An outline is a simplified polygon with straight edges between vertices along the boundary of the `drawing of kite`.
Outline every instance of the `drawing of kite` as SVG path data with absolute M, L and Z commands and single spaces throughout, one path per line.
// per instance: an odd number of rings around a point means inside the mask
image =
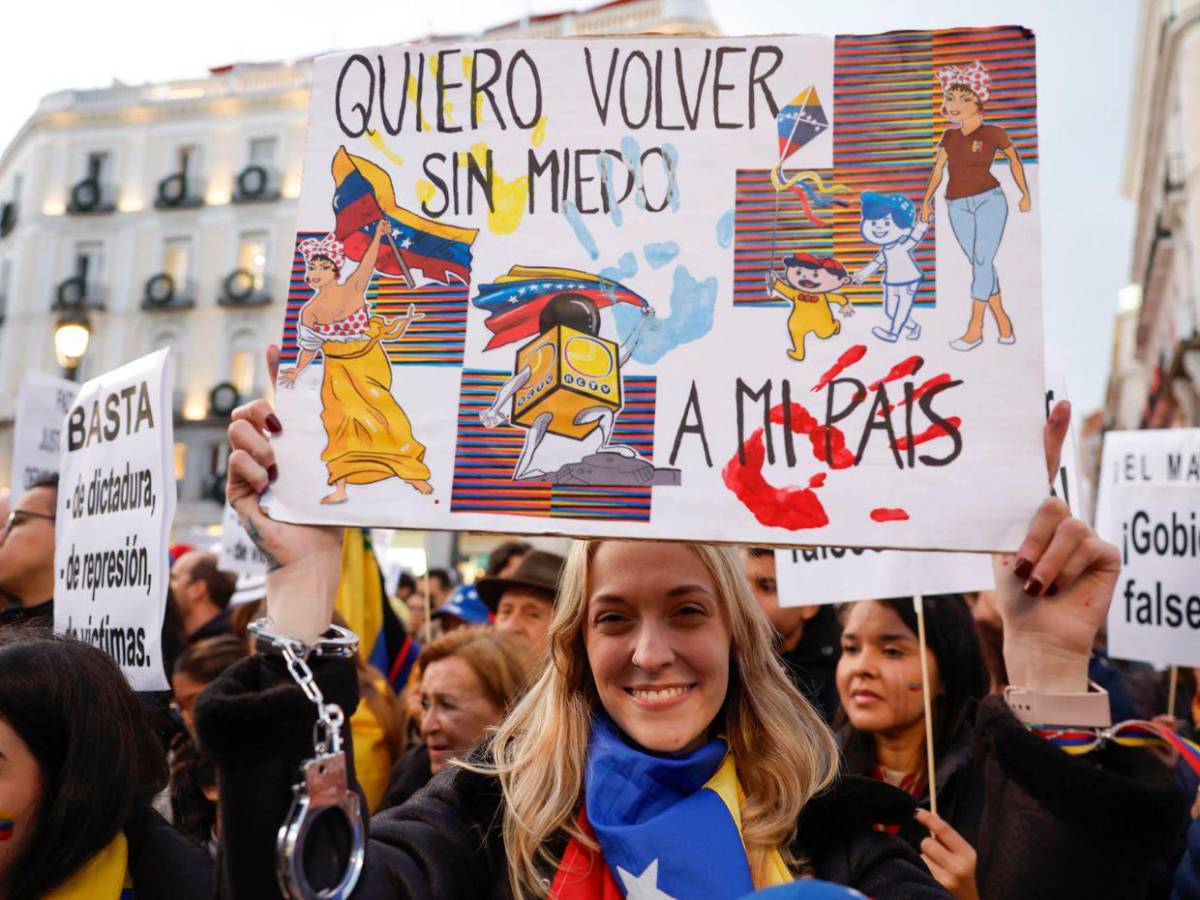
M 829 128 L 829 122 L 813 86 L 808 86 L 779 111 L 776 120 L 780 155 L 771 173 L 771 181 L 777 192 L 792 190 L 800 199 L 805 217 L 813 224 L 819 227 L 825 224 L 814 212 L 814 208 L 823 209 L 835 204 L 845 206 L 849 202 L 834 195 L 848 192 L 848 188 L 842 184 L 824 181 L 817 172 L 806 170 L 784 177 L 783 167 L 789 157 Z

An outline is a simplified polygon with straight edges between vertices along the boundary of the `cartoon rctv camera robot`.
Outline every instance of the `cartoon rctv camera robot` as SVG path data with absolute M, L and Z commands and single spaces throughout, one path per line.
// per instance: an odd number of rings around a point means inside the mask
M 623 347 L 600 336 L 600 314 L 594 301 L 579 294 L 564 291 L 547 302 L 539 314 L 539 335 L 517 350 L 514 374 L 497 393 L 491 407 L 480 413 L 481 424 L 490 429 L 510 421 L 527 429 L 523 449 L 513 473 L 513 480 L 547 480 L 557 483 L 598 484 L 678 484 L 677 471 L 657 469 L 626 445 L 612 443 L 614 424 L 623 404 L 621 369 L 636 348 L 641 331 L 652 311 L 648 306 Z M 600 447 L 580 462 L 569 464 L 550 474 L 532 465 L 539 447 L 548 433 L 581 441 L 599 429 Z

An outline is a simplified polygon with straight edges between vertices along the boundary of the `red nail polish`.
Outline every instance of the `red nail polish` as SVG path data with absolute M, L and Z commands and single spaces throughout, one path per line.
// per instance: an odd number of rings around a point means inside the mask
M 276 415 L 272 413 L 267 416 L 265 420 L 265 423 L 269 431 L 274 434 L 278 434 L 282 432 L 282 424 Z
M 1024 579 L 1028 578 L 1032 571 L 1033 563 L 1025 558 L 1018 558 L 1014 570 L 1015 575 L 1019 578 Z
M 1036 578 L 1032 578 L 1024 585 L 1024 590 L 1029 596 L 1036 597 L 1040 595 L 1043 589 L 1042 583 Z
M 1048 588 L 1045 593 L 1045 597 L 1052 597 L 1057 594 L 1059 589 L 1056 583 L 1052 583 Z
M 273 483 L 277 480 L 278 474 L 277 466 L 273 464 L 269 466 L 267 472 L 269 481 Z

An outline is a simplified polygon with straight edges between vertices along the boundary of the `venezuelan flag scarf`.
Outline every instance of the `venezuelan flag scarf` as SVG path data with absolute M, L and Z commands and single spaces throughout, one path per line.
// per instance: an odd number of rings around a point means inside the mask
M 44 900 L 126 900 L 133 897 L 133 892 L 124 890 L 123 886 L 126 879 L 128 858 L 128 845 L 124 833 L 119 833 L 110 843 L 86 863 L 61 885 L 45 895 Z
M 600 854 L 572 838 L 550 888 L 550 900 L 616 900 L 627 897 L 736 899 L 757 889 L 793 880 L 778 852 L 773 855 L 762 884 L 754 884 L 741 833 L 740 814 L 742 795 L 733 758 L 724 739 L 715 739 L 690 754 L 679 757 L 655 756 L 627 745 L 607 716 L 594 720 L 585 779 L 584 804 L 577 825 L 600 844 Z

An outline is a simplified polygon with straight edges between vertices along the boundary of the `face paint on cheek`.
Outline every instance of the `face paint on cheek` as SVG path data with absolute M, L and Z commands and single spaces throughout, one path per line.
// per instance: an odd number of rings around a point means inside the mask
M 11 839 L 13 835 L 14 821 L 6 817 L 0 816 L 0 842 L 5 842 Z
M 922 690 L 922 686 L 921 682 L 908 682 L 908 691 L 920 692 Z

